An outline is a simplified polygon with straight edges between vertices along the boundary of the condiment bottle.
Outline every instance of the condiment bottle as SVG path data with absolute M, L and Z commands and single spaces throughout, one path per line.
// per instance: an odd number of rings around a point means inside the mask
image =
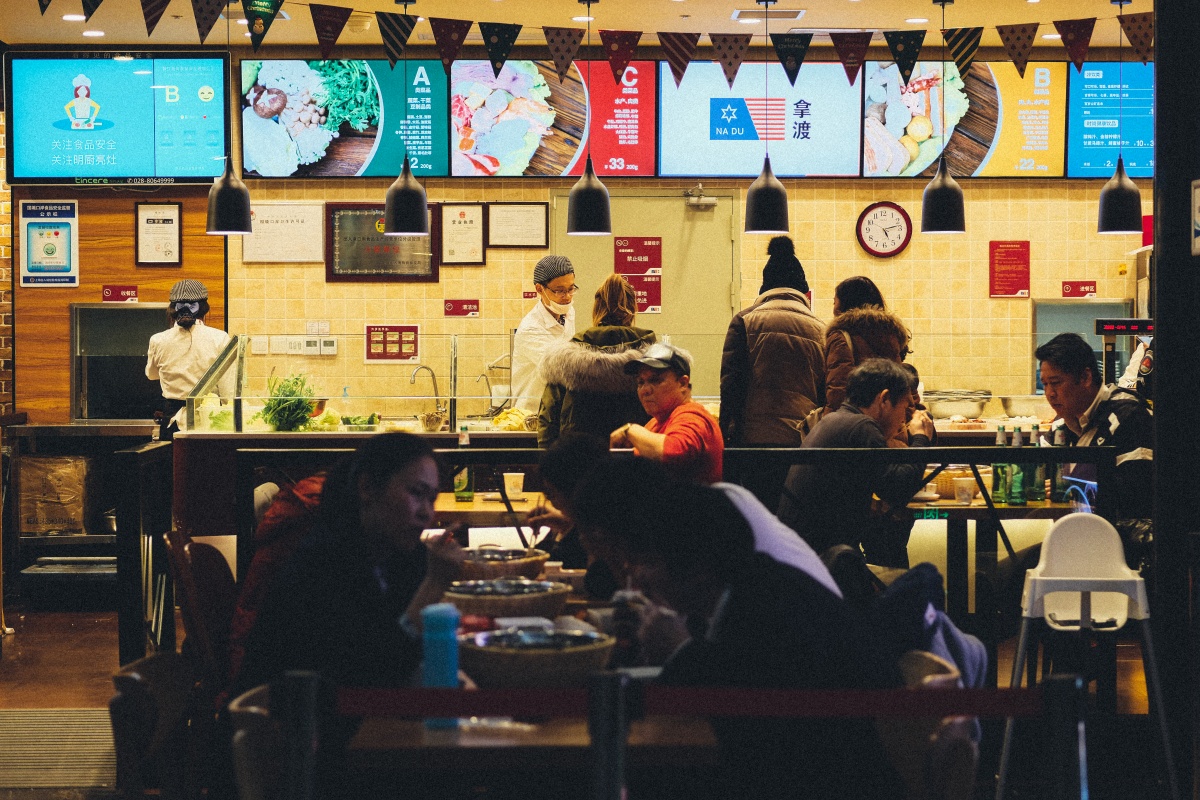
M 1046 501 L 1046 482 L 1047 468 L 1045 463 L 1038 463 L 1029 466 L 1031 474 L 1027 476 L 1026 499 L 1032 501 Z M 1041 447 L 1049 446 L 1049 442 L 1041 438 L 1039 424 L 1034 423 L 1031 435 L 1031 446 Z
M 453 688 L 458 687 L 458 672 L 459 666 L 457 632 L 460 616 L 458 609 L 450 603 L 439 603 L 427 606 L 421 611 L 423 640 L 422 685 L 426 687 Z M 427 728 L 453 728 L 457 726 L 457 720 L 453 718 L 432 718 L 424 720 Z
M 453 480 L 453 488 L 455 500 L 459 502 L 474 502 L 474 476 L 473 467 L 465 466 L 455 474 Z M 470 446 L 469 433 L 465 424 L 460 427 L 458 442 L 458 448 L 466 448 Z
M 1014 427 L 1010 449 L 1018 449 L 1014 462 L 1008 463 L 1008 498 L 1007 502 L 1011 505 L 1026 505 L 1025 486 L 1026 479 L 1025 466 L 1020 461 L 1020 449 L 1023 445 L 1023 438 L 1021 429 L 1019 425 Z
M 993 503 L 1008 503 L 1008 473 L 1007 464 L 997 462 L 992 464 L 992 485 L 991 490 Z M 995 443 L 997 447 L 1003 447 L 1007 445 L 1007 440 L 1004 425 L 997 425 L 997 433 Z
M 1064 476 L 1065 464 L 1057 463 L 1054 467 L 1051 499 L 1056 502 L 1067 502 L 1067 496 L 1068 484 Z M 1066 427 L 1064 423 L 1053 429 L 1053 447 L 1067 447 Z

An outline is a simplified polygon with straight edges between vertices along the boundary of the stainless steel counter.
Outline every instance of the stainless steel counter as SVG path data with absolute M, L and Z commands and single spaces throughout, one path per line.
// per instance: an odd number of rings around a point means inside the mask
M 55 437 L 151 437 L 157 429 L 157 425 L 150 421 L 128 421 L 124 422 L 105 423 L 89 422 L 84 423 L 43 425 L 31 424 L 11 426 L 5 429 L 6 436 L 22 438 Z

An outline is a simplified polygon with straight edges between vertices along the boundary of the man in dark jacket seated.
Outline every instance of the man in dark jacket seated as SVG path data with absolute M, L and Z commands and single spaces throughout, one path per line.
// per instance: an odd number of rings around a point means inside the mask
M 819 553 L 839 543 L 862 548 L 869 563 L 907 567 L 907 558 L 897 564 L 888 542 L 863 541 L 868 525 L 873 493 L 893 507 L 904 507 L 923 484 L 924 464 L 884 464 L 850 460 L 838 464 L 794 465 L 789 472 L 778 514 L 781 520 L 795 530 Z M 801 448 L 886 448 L 888 440 L 907 425 L 910 447 L 929 446 L 934 424 L 926 412 L 918 410 L 907 420 L 911 399 L 909 374 L 898 364 L 886 359 L 867 359 L 850 374 L 847 386 L 847 400 L 834 412 L 825 414 L 803 441 Z
M 650 599 L 686 615 L 693 638 L 674 653 L 663 669 L 662 680 L 676 685 L 757 688 L 818 689 L 883 688 L 901 684 L 894 662 L 877 651 L 875 637 L 841 599 L 816 576 L 755 551 L 755 538 L 745 518 L 720 489 L 675 482 L 654 461 L 638 460 L 600 464 L 578 488 L 572 504 L 584 539 L 601 538 L 628 564 L 635 583 Z M 723 784 L 717 796 L 748 798 L 893 798 L 903 793 L 869 719 L 745 718 L 714 718 Z

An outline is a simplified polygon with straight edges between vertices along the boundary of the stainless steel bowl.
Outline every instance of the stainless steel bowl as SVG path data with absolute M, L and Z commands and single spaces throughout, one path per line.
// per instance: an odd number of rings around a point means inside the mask
M 1007 396 L 1000 398 L 1005 414 L 1011 417 L 1034 417 L 1040 420 L 1051 419 L 1056 415 L 1043 395 L 1026 395 L 1022 396 Z
M 922 399 L 931 416 L 936 419 L 943 419 L 958 415 L 968 418 L 979 418 L 988 399 L 953 399 L 935 400 L 923 395 Z

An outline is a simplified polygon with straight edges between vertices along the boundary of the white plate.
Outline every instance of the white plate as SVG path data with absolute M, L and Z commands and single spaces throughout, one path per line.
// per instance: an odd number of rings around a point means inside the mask
M 913 500 L 917 502 L 934 502 L 941 499 L 939 494 L 935 492 L 918 492 L 913 496 Z

